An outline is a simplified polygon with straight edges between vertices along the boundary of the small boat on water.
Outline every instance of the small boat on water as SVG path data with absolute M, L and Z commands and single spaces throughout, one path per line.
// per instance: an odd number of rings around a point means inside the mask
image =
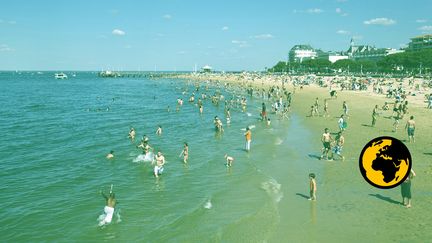
M 55 78 L 58 79 L 67 79 L 68 77 L 65 73 L 61 72 L 62 73 L 55 73 Z

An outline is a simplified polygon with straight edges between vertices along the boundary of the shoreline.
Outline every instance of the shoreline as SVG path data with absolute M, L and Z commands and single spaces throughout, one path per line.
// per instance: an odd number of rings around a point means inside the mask
M 417 96 L 407 96 L 409 111 L 401 121 L 397 132 L 392 131 L 393 120 L 391 114 L 393 110 L 381 111 L 376 127 L 371 127 L 372 111 L 375 105 L 381 106 L 386 102 L 392 102 L 395 98 L 388 98 L 384 95 L 374 93 L 370 88 L 366 91 L 338 91 L 338 99 L 330 98 L 329 87 L 324 88 L 314 84 L 305 86 L 301 89 L 289 82 L 284 84 L 288 91 L 293 93 L 292 112 L 301 117 L 303 123 L 315 137 L 315 142 L 311 142 L 315 149 L 312 153 L 320 153 L 321 145 L 320 139 L 323 130 L 327 127 L 332 132 L 338 131 L 337 120 L 342 113 L 342 102 L 346 100 L 350 108 L 348 123 L 348 129 L 344 133 L 346 143 L 343 152 L 347 160 L 330 162 L 319 160 L 304 155 L 304 160 L 308 161 L 313 164 L 318 163 L 324 167 L 323 175 L 318 175 L 318 198 L 329 196 L 321 194 L 326 193 L 335 197 L 339 194 L 333 192 L 334 188 L 347 192 L 339 195 L 337 201 L 349 203 L 351 207 L 388 218 L 393 213 L 406 210 L 417 220 L 407 222 L 408 228 L 414 228 L 418 221 L 427 220 L 424 211 L 432 210 L 429 201 L 432 167 L 430 163 L 432 153 L 430 149 L 431 141 L 427 134 L 432 134 L 432 129 L 429 125 L 432 117 L 432 110 L 426 108 L 426 104 L 422 96 L 431 92 L 429 88 L 422 89 Z M 362 177 L 359 171 L 358 157 L 364 145 L 372 139 L 379 136 L 391 136 L 403 141 L 410 151 L 413 162 L 413 167 L 417 175 L 413 185 L 413 204 L 416 209 L 406 209 L 401 205 L 394 207 L 400 199 L 400 187 L 387 190 L 380 190 L 369 185 Z M 269 88 L 273 86 L 282 86 L 282 78 L 269 76 L 251 78 L 247 76 L 237 75 L 222 76 L 218 75 L 204 75 L 196 77 L 192 75 L 183 75 L 178 78 L 187 80 L 217 82 L 220 86 L 225 83 L 242 87 L 244 90 L 248 87 Z M 321 113 L 323 100 L 327 99 L 329 103 L 330 117 L 307 117 L 315 98 L 319 99 Z M 411 115 L 415 116 L 416 126 L 416 143 L 408 143 L 405 124 Z M 367 209 L 355 202 L 366 201 L 384 213 L 371 209 Z M 373 229 L 369 228 L 361 230 L 365 234 L 370 233 Z M 282 226 L 275 235 L 284 235 Z M 289 216 L 286 212 L 281 218 L 286 218 L 289 225 Z M 403 87 L 408 87 L 409 80 L 404 80 Z M 326 203 L 334 203 L 328 197 Z M 367 216 L 363 216 L 361 220 L 365 222 Z M 424 80 L 414 80 L 415 84 Z M 328 177 L 335 173 L 338 177 Z M 360 191 L 350 191 L 354 188 Z M 324 214 L 329 214 L 325 211 L 320 212 Z M 328 220 L 335 220 L 329 216 Z M 287 212 L 290 210 L 280 209 Z

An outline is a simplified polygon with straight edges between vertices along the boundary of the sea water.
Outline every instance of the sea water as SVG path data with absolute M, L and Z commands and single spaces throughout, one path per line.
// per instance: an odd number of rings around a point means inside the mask
M 309 156 L 312 152 L 319 155 L 319 139 L 303 125 L 304 116 L 294 113 L 288 119 L 280 120 L 273 116 L 270 127 L 259 121 L 260 99 L 249 100 L 246 114 L 232 108 L 231 126 L 226 126 L 223 103 L 216 106 L 208 100 L 204 101 L 204 113 L 200 115 L 197 106 L 186 101 L 195 89 L 195 85 L 187 80 L 133 78 L 99 78 L 95 72 L 80 72 L 66 80 L 55 80 L 53 72 L 1 72 L 0 77 L 0 145 L 0 200 L 2 204 L 0 212 L 0 240 L 8 242 L 27 241 L 68 241 L 89 242 L 110 240 L 118 242 L 249 242 L 330 241 L 335 238 L 347 240 L 358 233 L 357 228 L 369 222 L 356 198 L 357 190 L 336 189 L 332 183 L 341 173 L 335 165 L 326 165 Z M 166 159 L 165 171 L 158 180 L 153 177 L 151 163 L 138 160 L 141 152 L 136 146 L 143 135 L 147 135 L 155 151 L 162 151 Z M 97 220 L 106 204 L 99 190 L 107 192 L 112 184 L 118 202 L 112 224 L 100 227 Z M 318 174 L 318 202 L 307 202 L 309 172 Z M 203 83 L 196 94 L 221 92 L 228 98 L 246 93 L 234 89 L 227 91 L 210 83 L 207 89 Z M 244 128 L 253 126 L 251 152 L 244 152 Z M 189 143 L 189 160 L 186 166 L 179 157 L 184 142 Z M 215 133 L 213 119 L 217 114 L 224 123 L 224 134 Z M 134 127 L 138 137 L 133 143 L 127 137 L 130 127 Z M 225 153 L 235 158 L 233 167 L 225 167 Z M 176 113 L 176 101 L 180 97 L 186 102 Z M 104 158 L 110 150 L 114 150 L 115 158 L 111 160 Z M 377 201 L 366 196 L 366 205 L 375 205 Z M 154 134 L 159 124 L 163 129 L 162 137 Z M 342 194 L 353 200 L 346 200 L 337 197 Z M 372 234 L 370 239 L 377 239 L 378 234 Z M 380 225 L 373 221 L 371 229 Z
M 225 123 L 223 101 L 217 107 L 208 100 L 204 101 L 204 114 L 200 115 L 197 106 L 186 101 L 196 87 L 186 81 L 164 79 L 152 80 L 144 78 L 100 78 L 94 73 L 79 72 L 76 76 L 65 80 L 55 80 L 51 71 L 40 74 L 33 72 L 1 72 L 0 127 L 2 132 L 0 153 L 1 157 L 1 198 L 3 203 L 0 218 L 2 224 L 1 239 L 8 241 L 23 240 L 49 241 L 68 240 L 89 241 L 111 239 L 122 241 L 208 240 L 228 237 L 235 224 L 258 213 L 269 204 L 278 203 L 282 197 L 281 186 L 273 176 L 270 161 L 274 159 L 275 152 L 274 143 L 280 143 L 281 135 L 276 131 L 266 132 L 266 126 L 259 124 L 253 129 L 254 139 L 251 153 L 243 152 L 244 138 L 242 128 L 258 123 L 258 111 L 256 103 L 250 103 L 251 111 L 244 113 L 233 109 L 231 125 L 226 127 L 224 134 L 215 134 L 213 120 L 217 114 Z M 138 141 L 144 134 L 148 135 L 152 147 L 163 152 L 167 162 L 164 173 L 159 180 L 153 177 L 150 163 L 139 163 L 140 149 L 136 148 Z M 99 191 L 107 191 L 112 183 L 118 202 L 117 211 L 111 224 L 102 228 L 98 226 L 97 218 L 102 213 L 105 202 Z M 183 142 L 188 142 L 190 153 L 189 163 L 184 165 L 178 155 L 182 150 Z M 203 85 L 197 95 L 205 92 L 209 96 L 217 91 L 226 92 L 210 84 L 207 91 Z M 236 158 L 232 168 L 225 166 L 225 152 Z M 133 144 L 127 137 L 130 127 L 134 127 L 138 135 Z M 185 101 L 179 112 L 175 111 L 177 97 Z M 115 159 L 107 160 L 104 155 L 114 149 Z M 154 134 L 159 124 L 163 129 L 162 137 Z M 275 210 L 266 220 L 275 221 L 278 217 Z

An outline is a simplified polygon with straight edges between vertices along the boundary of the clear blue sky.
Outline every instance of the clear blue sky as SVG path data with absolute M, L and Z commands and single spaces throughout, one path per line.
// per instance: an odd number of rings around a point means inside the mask
M 294 44 L 309 44 L 316 48 L 339 51 L 348 49 L 350 39 L 354 36 L 356 44 L 370 44 L 379 47 L 399 48 L 409 42 L 409 38 L 426 33 L 432 33 L 432 0 L 305 0 L 291 1 L 285 0 L 250 1 L 160 0 L 149 1 L 77 0 L 73 1 L 59 0 L 28 1 L 20 0 L 0 0 L 0 70 L 99 70 L 103 69 L 124 70 L 165 70 L 192 70 L 195 64 L 200 67 L 206 64 L 213 66 L 217 70 L 262 70 L 266 67 L 270 67 L 281 60 L 286 60 L 287 53 Z

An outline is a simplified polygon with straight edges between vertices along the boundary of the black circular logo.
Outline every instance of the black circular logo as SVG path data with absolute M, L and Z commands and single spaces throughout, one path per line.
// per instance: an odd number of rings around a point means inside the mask
M 365 180 L 370 184 L 378 188 L 385 189 L 393 188 L 399 185 L 409 176 L 412 165 L 412 160 L 411 155 L 407 147 L 399 140 L 395 138 L 387 136 L 381 136 L 373 139 L 366 144 L 360 154 L 359 163 L 360 171 Z

